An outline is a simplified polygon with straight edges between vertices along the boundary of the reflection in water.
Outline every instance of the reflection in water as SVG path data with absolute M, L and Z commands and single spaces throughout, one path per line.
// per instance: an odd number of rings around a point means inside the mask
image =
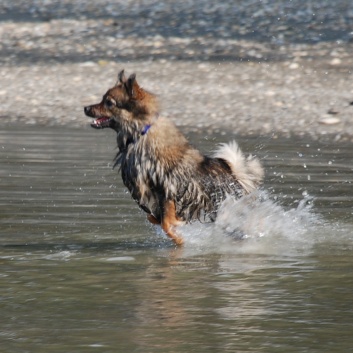
M 352 212 L 352 149 L 350 145 L 331 146 L 310 141 L 275 140 L 255 138 L 239 141 L 244 150 L 255 151 L 264 162 L 267 173 L 265 185 L 259 193 L 237 201 L 230 199 L 225 202 L 217 224 L 192 224 L 183 229 L 187 241 L 184 248 L 176 249 L 165 236 L 148 224 L 123 187 L 116 171 L 111 171 L 115 136 L 108 131 L 74 130 L 35 127 L 19 130 L 10 128 L 0 131 L 0 222 L 1 226 L 0 263 L 1 336 L 3 351 L 68 352 L 203 352 L 273 352 L 277 351 L 346 352 L 352 348 L 353 316 L 351 308 L 353 231 Z M 201 143 L 204 150 L 212 149 L 215 143 L 230 140 L 225 136 L 204 137 L 196 134 L 192 139 Z

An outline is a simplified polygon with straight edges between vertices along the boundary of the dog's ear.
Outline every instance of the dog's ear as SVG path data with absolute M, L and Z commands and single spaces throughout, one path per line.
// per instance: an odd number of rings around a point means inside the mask
M 131 99 L 138 100 L 139 100 L 143 99 L 144 95 L 143 91 L 138 84 L 136 80 L 136 74 L 131 74 L 127 80 L 126 79 L 125 85 L 126 91 L 128 95 Z
M 134 98 L 134 96 L 136 93 L 136 87 L 138 86 L 136 80 L 136 74 L 131 74 L 125 83 L 126 92 L 130 98 Z
M 116 83 L 116 87 L 119 83 L 124 84 L 126 82 L 126 78 L 125 76 L 124 69 L 122 70 L 118 73 L 118 79 Z

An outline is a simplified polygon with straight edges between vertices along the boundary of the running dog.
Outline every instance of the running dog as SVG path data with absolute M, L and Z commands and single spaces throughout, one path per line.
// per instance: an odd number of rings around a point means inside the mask
M 184 240 L 177 230 L 177 226 L 197 220 L 215 221 L 219 207 L 228 194 L 238 198 L 253 191 L 261 184 L 264 173 L 259 161 L 251 156 L 245 158 L 236 142 L 220 145 L 212 156 L 205 156 L 190 144 L 186 138 L 172 122 L 160 114 L 158 102 L 155 95 L 140 87 L 134 74 L 126 78 L 123 70 L 119 73 L 117 83 L 105 93 L 101 102 L 84 108 L 84 114 L 94 119 L 90 126 L 97 129 L 110 128 L 117 132 L 118 151 L 114 166 L 119 166 L 124 183 L 141 209 L 147 213 L 147 218 L 151 223 L 160 225 L 166 234 L 179 246 Z

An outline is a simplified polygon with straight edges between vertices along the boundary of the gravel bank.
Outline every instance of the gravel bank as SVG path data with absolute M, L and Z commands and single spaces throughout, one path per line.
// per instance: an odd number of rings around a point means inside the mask
M 353 3 L 349 0 L 337 0 L 333 2 L 318 0 L 303 4 L 302 0 L 282 1 L 248 0 L 229 2 L 199 0 L 193 1 L 106 1 L 46 1 L 4 0 L 0 5 L 0 117 L 7 123 L 41 124 L 82 126 L 88 123 L 82 112 L 82 107 L 98 100 L 108 87 L 114 84 L 118 70 L 125 68 L 127 72 L 136 72 L 141 85 L 159 95 L 162 102 L 164 114 L 169 116 L 179 125 L 192 129 L 210 129 L 245 134 L 255 134 L 328 136 L 337 140 L 353 139 L 353 87 L 352 82 L 353 60 Z

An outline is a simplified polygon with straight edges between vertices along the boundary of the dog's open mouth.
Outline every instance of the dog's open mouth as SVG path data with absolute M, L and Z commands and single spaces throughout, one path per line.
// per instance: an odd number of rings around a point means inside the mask
M 104 117 L 103 117 L 95 119 L 91 124 L 91 127 L 98 129 L 101 129 L 110 127 L 111 119 L 112 118 Z

